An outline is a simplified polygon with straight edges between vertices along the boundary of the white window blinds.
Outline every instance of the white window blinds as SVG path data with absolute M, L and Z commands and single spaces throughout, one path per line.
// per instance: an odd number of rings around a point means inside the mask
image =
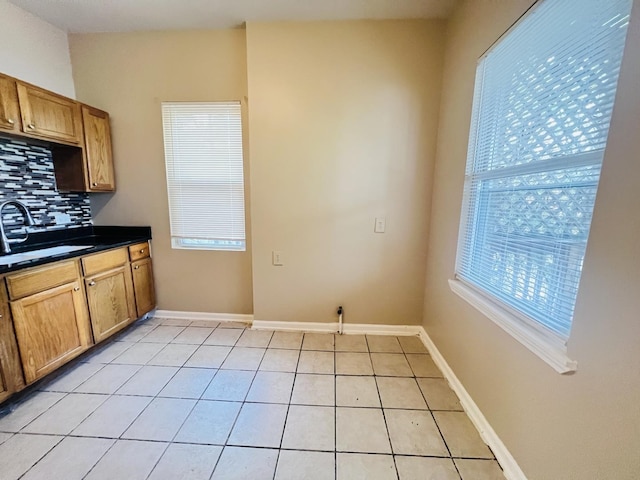
M 214 102 L 210 103 L 162 103 L 162 111 L 172 244 L 173 248 L 228 250 L 245 250 L 245 222 L 241 109 L 240 102 Z
M 565 341 L 569 335 L 617 84 L 632 0 L 548 0 L 540 2 L 478 62 L 456 272 L 458 279 L 488 295 L 524 321 L 544 327 Z

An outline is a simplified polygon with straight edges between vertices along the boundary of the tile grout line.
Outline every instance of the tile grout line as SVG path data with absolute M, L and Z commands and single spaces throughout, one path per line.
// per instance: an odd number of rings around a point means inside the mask
M 461 479 L 461 475 L 459 471 L 458 467 L 454 461 L 452 456 L 451 451 L 446 441 L 438 423 L 428 402 L 425 394 L 420 386 L 417 381 L 418 376 L 413 378 L 416 378 L 416 383 L 418 384 L 418 388 L 428 408 L 428 410 L 441 437 L 446 448 L 449 453 L 449 458 L 454 466 L 455 471 L 456 471 L 459 478 Z M 418 377 L 421 378 L 430 378 L 428 377 Z M 406 358 L 406 352 L 405 355 Z
M 191 408 L 180 425 L 176 430 L 170 441 L 167 441 L 164 449 L 145 478 L 148 479 L 156 468 L 174 440 L 188 419 L 191 415 L 198 404 L 199 400 L 195 400 Z M 146 410 L 151 403 L 159 397 L 155 396 L 154 398 L 144 410 Z M 132 424 L 128 427 L 130 428 Z
M 223 455 L 226 449 L 231 435 L 236 425 L 241 413 L 245 403 L 246 398 L 249 392 L 257 374 L 257 369 L 252 378 L 248 389 L 244 396 L 239 409 L 234 419 L 227 435 L 222 446 L 220 453 L 215 463 L 211 473 L 208 479 L 212 479 Z M 225 358 L 226 360 L 237 343 L 240 337 L 238 338 L 229 352 Z M 220 367 L 214 376 L 214 378 L 219 374 Z M 224 359 L 219 366 L 222 367 Z M 209 385 L 213 382 L 213 378 L 209 384 Z M 262 358 L 261 360 L 260 364 L 262 362 Z M 266 348 L 265 351 L 266 353 Z M 206 393 L 206 388 L 205 391 Z M 204 391 L 203 394 L 204 396 Z
M 393 445 L 391 441 L 389 426 L 387 421 L 386 416 L 384 405 L 382 401 L 380 390 L 377 379 L 377 375 L 373 366 L 373 362 L 368 344 L 368 340 L 366 340 L 366 334 L 365 339 L 367 344 L 367 348 L 369 351 L 369 355 L 370 361 L 372 365 L 374 384 L 376 385 L 376 390 L 378 394 L 378 399 L 380 403 L 380 407 L 382 414 L 385 427 L 387 434 L 387 439 L 389 444 L 390 452 L 393 463 L 395 470 L 396 479 L 399 479 L 399 474 L 396 460 L 396 456 Z
M 335 334 L 331 334 L 334 336 L 334 348 L 333 357 L 334 371 L 333 375 L 334 383 L 334 478 L 337 480 L 338 478 L 338 453 L 337 436 L 338 430 L 337 423 L 337 375 L 337 354 L 335 346 Z
M 17 434 L 22 432 L 22 430 L 38 419 L 50 410 L 73 392 L 50 392 L 53 393 L 63 393 L 65 394 L 48 407 L 42 412 L 22 426 L 15 432 L 4 431 L 0 430 L 4 433 L 12 433 Z M 30 393 L 27 399 L 23 399 L 20 403 L 21 404 L 33 398 L 38 395 L 38 391 L 33 391 L 35 392 Z M 5 415 L 8 416 L 14 412 L 10 412 Z
M 27 468 L 28 469 L 17 478 L 21 479 L 26 475 L 52 451 L 59 445 L 68 437 L 65 436 L 60 436 L 58 441 L 56 442 L 30 466 Z M 49 434 L 41 434 L 48 436 L 54 436 Z
M 92 374 L 89 378 L 101 371 L 107 364 L 98 363 L 94 364 L 80 361 L 64 372 L 63 371 L 61 375 L 57 376 L 50 381 L 45 383 L 42 388 L 38 388 L 35 392 L 49 392 L 64 393 L 64 390 L 47 390 L 46 388 L 50 387 L 65 377 L 70 374 L 77 368 L 81 365 L 100 365 L 100 368 Z M 85 379 L 78 384 L 73 390 L 65 392 L 70 393 L 81 385 L 89 379 Z
M 114 440 L 111 446 L 105 452 L 95 463 L 83 478 L 86 478 L 100 461 L 104 458 L 111 449 L 116 445 L 118 441 L 125 441 L 129 440 L 138 441 L 143 441 L 145 440 L 127 439 L 123 439 L 122 437 L 128 430 L 140 417 L 149 407 L 152 404 L 154 400 L 158 398 L 158 395 L 156 395 L 151 397 L 152 399 L 139 413 L 128 425 L 123 431 L 117 438 L 113 439 Z M 165 448 L 152 468 L 146 478 L 151 475 L 151 474 L 167 450 L 171 442 L 168 442 Z M 118 389 L 122 388 L 133 376 L 139 372 L 142 367 L 140 367 L 137 371 L 122 384 Z M 189 413 L 185 419 L 186 420 L 193 410 L 198 401 L 196 401 L 193 406 Z M 175 433 L 174 439 L 180 429 L 184 423 L 184 421 Z M 178 367 L 178 369 L 172 377 L 173 378 L 182 367 Z M 158 325 L 148 333 L 150 333 L 155 330 L 157 327 L 163 324 Z M 110 398 L 116 394 L 114 392 L 110 397 Z M 163 386 L 164 389 L 169 382 Z M 83 420 L 78 426 L 84 422 Z M 139 341 L 135 343 L 140 343 Z M 163 396 L 159 398 L 164 398 Z M 170 343 L 169 341 L 167 345 Z
M 174 439 L 175 439 L 187 420 L 190 416 L 200 400 L 201 399 L 196 399 L 198 400 L 195 400 L 193 405 L 189 412 L 185 417 L 185 418 L 181 424 L 176 431 L 171 440 L 167 442 L 166 446 L 162 453 L 158 458 L 158 459 L 148 474 L 145 478 L 149 478 L 159 463 L 171 444 L 172 444 Z M 123 433 L 124 434 L 133 424 L 151 404 L 154 400 L 158 398 L 158 396 L 155 396 L 151 402 L 143 409 L 133 422 L 131 422 L 127 428 Z M 233 349 L 235 345 L 230 348 L 230 350 L 222 361 L 221 360 L 220 367 L 228 357 Z M 218 368 L 212 379 L 209 383 L 210 384 L 221 369 Z M 212 475 L 219 460 L 222 455 L 222 451 L 221 449 L 220 455 L 216 464 L 214 467 L 214 470 L 212 470 Z M 197 351 L 199 346 L 189 358 L 190 359 Z M 217 328 L 217 326 L 211 333 L 210 335 L 214 334 L 213 333 Z M 186 362 L 185 360 L 185 364 L 188 362 L 188 358 Z M 203 392 L 200 397 L 204 394 L 204 390 Z M 142 441 L 146 441 L 144 440 L 139 440 Z M 207 340 L 205 338 L 205 340 L 203 342 Z M 170 342 L 166 344 L 168 345 Z M 161 397 L 159 398 L 163 398 L 165 397 Z M 121 437 L 120 440 L 122 440 Z M 236 342 L 237 344 L 237 339 Z M 203 345 L 202 343 L 201 346 Z M 224 446 L 223 449 L 224 451 Z
M 234 445 L 229 445 L 228 442 L 246 403 L 248 403 L 246 399 L 252 387 L 258 372 L 258 369 L 263 360 L 266 353 L 266 347 L 265 351 L 255 371 L 248 388 L 241 401 L 236 403 L 241 403 L 240 409 L 236 415 L 228 434 L 227 435 L 224 444 L 223 449 L 220 455 L 220 458 L 224 452 L 224 449 L 228 446 L 236 446 Z M 236 343 L 232 349 L 235 348 L 240 337 L 236 341 Z M 216 461 L 216 469 L 219 462 L 219 458 L 217 463 Z M 212 474 L 215 473 L 215 467 Z M 220 364 L 222 368 L 222 366 L 223 362 Z M 232 352 L 230 350 L 229 354 Z
M 281 436 L 276 457 L 276 462 L 273 474 L 273 480 L 275 480 L 276 475 L 278 470 L 278 465 L 282 449 L 282 445 L 284 437 L 286 430 L 287 422 L 289 418 L 289 414 L 294 391 L 297 377 L 297 371 L 298 365 L 300 358 L 300 354 L 298 354 L 298 359 L 296 363 L 296 367 L 294 372 L 294 377 L 292 385 L 286 412 Z M 271 337 L 273 337 L 273 332 Z M 301 346 L 302 348 L 302 341 Z M 266 356 L 266 349 L 265 354 Z
M 114 448 L 114 447 L 118 441 L 118 439 L 112 439 L 113 441 L 111 445 L 105 451 L 97 460 L 82 478 L 85 479 L 88 477 L 101 460 L 106 456 L 109 451 Z
M 454 465 L 454 467 L 459 477 L 460 475 L 457 466 L 456 466 L 452 456 L 451 451 L 447 442 L 437 421 L 433 412 L 429 409 L 429 413 L 434 422 L 447 451 L 449 453 L 449 457 Z M 407 357 L 407 353 L 402 345 L 401 345 L 405 359 L 409 365 L 411 369 L 414 374 L 414 379 L 416 378 L 414 369 L 413 368 Z M 426 401 L 424 394 L 418 385 L 421 394 Z M 427 407 L 429 406 L 427 402 Z
M 208 336 L 203 341 L 183 363 L 179 368 L 179 371 L 184 368 L 197 368 L 195 367 L 190 367 L 186 366 L 187 363 L 199 349 L 200 347 L 204 346 L 207 339 L 211 337 L 218 328 L 220 324 L 218 323 L 213 329 L 210 335 Z M 220 371 L 220 367 L 218 367 L 217 367 L 215 372 L 212 377 L 207 384 L 200 395 L 196 401 L 201 401 L 204 394 Z M 220 364 L 221 366 L 224 361 L 230 353 L 233 347 L 225 357 Z M 174 397 L 166 397 L 169 398 L 176 398 Z M 161 389 L 160 393 L 163 391 Z

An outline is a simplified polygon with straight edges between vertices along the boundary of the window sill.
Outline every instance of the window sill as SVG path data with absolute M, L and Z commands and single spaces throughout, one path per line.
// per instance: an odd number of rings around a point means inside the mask
M 449 285 L 452 291 L 470 304 L 499 326 L 532 352 L 552 367 L 559 373 L 563 374 L 575 372 L 577 368 L 577 362 L 567 357 L 566 345 L 558 338 L 538 330 L 527 324 L 499 305 L 459 280 L 449 280 Z
M 242 252 L 246 252 L 246 243 L 243 241 L 232 241 L 210 240 L 197 239 L 186 237 L 181 237 L 173 236 L 171 239 L 171 245 L 172 249 L 190 250 L 209 251 Z

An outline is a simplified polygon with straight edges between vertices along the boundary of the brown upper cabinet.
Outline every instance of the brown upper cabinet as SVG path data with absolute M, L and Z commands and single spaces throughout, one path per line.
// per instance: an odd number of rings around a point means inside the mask
M 102 192 L 115 191 L 115 177 L 112 156 L 110 126 L 108 113 L 82 104 L 81 112 L 84 140 L 80 149 L 63 145 L 57 145 L 52 147 L 56 183 L 59 190 L 75 192 Z
M 80 144 L 82 140 L 82 126 L 80 104 L 72 100 L 42 89 L 18 82 L 17 88 L 22 120 L 22 130 L 30 135 L 45 139 L 76 144 Z
M 0 130 L 15 133 L 19 133 L 22 125 L 20 115 L 16 81 L 12 78 L 0 74 Z
M 115 177 L 113 165 L 109 117 L 108 113 L 8 76 L 0 74 L 0 130 L 15 135 L 30 137 L 49 142 L 52 150 L 57 187 L 61 191 L 84 192 L 106 192 L 115 190 Z
M 85 153 L 87 168 L 87 189 L 91 191 L 111 191 L 115 190 L 115 182 L 112 156 L 110 126 L 108 113 L 94 108 L 82 105 L 82 116 L 84 128 L 85 142 Z

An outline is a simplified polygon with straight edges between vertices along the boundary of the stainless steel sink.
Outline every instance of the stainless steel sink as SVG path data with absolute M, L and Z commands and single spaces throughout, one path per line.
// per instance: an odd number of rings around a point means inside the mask
M 0 256 L 0 265 L 8 265 L 30 260 L 64 254 L 79 250 L 91 248 L 94 246 L 92 245 L 81 245 L 79 246 L 60 246 L 41 249 L 32 251 Z

